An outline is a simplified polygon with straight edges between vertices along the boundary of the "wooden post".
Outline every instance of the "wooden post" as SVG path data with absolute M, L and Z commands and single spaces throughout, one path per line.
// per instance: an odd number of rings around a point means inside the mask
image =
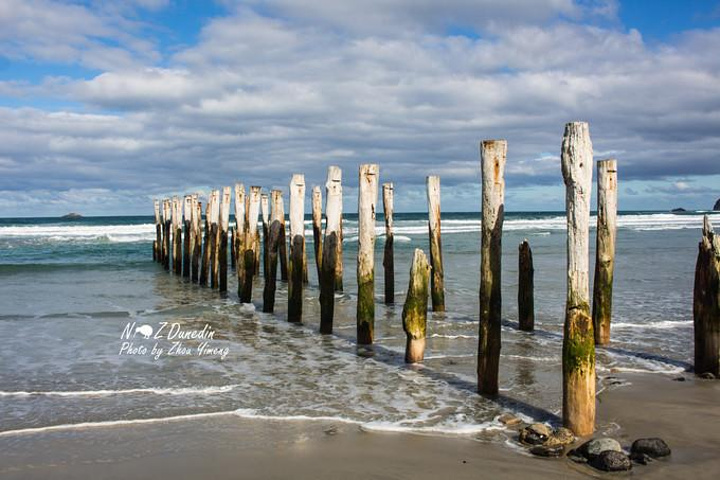
M 385 286 L 385 303 L 390 304 L 394 303 L 394 244 L 393 221 L 394 195 L 393 183 L 383 183 L 383 203 L 385 223 L 385 240 L 383 262 Z
M 693 308 L 694 318 L 694 336 L 695 340 L 694 359 L 694 369 L 696 375 L 711 374 L 718 378 L 720 377 L 720 238 L 714 233 L 709 218 L 705 214 L 703 222 L 702 239 L 699 246 L 695 275 Z
M 305 180 L 303 174 L 294 174 L 289 186 L 290 196 L 290 252 L 288 296 L 288 321 L 298 323 L 302 321 L 304 270 L 304 254 L 305 248 L 304 221 Z
M 228 240 L 229 220 L 231 201 L 231 187 L 223 187 L 220 207 L 219 246 L 218 256 L 219 270 L 219 277 L 218 286 L 220 292 L 227 292 L 227 281 L 228 261 L 227 257 L 228 249 Z
M 268 259 L 268 247 L 269 225 L 269 199 L 267 194 L 261 194 L 261 211 L 263 235 L 262 238 L 262 248 L 263 254 L 262 258 L 263 268 L 263 274 L 265 281 L 267 281 Z
M 588 436 L 594 431 L 595 415 L 595 356 L 593 326 L 590 314 L 589 295 L 589 262 L 588 255 L 590 203 L 592 180 L 593 152 L 588 123 L 574 122 L 566 125 L 563 139 L 561 155 L 562 172 L 566 189 L 567 229 L 567 295 L 563 342 L 563 424 L 578 436 Z
M 374 297 L 374 260 L 376 204 L 378 193 L 379 169 L 377 164 L 362 164 L 359 169 L 359 184 L 358 217 L 359 228 L 358 236 L 357 277 L 358 292 L 357 307 L 357 344 L 362 345 L 368 345 L 373 343 L 375 310 Z
M 518 317 L 519 329 L 523 331 L 534 331 L 534 272 L 532 251 L 526 238 L 519 246 L 519 261 L 518 312 Z
M 256 270 L 255 266 L 256 260 L 257 238 L 257 227 L 260 205 L 261 187 L 257 186 L 250 186 L 249 199 L 247 205 L 247 226 L 245 238 L 243 266 L 245 270 L 245 275 L 241 300 L 242 303 L 252 303 L 252 298 L 253 280 Z
M 440 178 L 437 176 L 427 176 L 427 186 L 428 209 L 429 219 L 430 253 L 430 262 L 432 270 L 431 277 L 431 288 L 432 310 L 439 312 L 445 311 L 444 285 L 444 274 L 442 256 L 440 199 Z
M 172 201 L 173 211 L 172 217 L 173 229 L 173 270 L 176 275 L 182 275 L 182 209 L 183 205 L 178 197 L 174 196 Z
M 236 274 L 238 286 L 238 297 L 241 299 L 244 291 L 245 276 L 244 255 L 245 245 L 245 239 L 247 227 L 246 222 L 246 199 L 244 185 L 241 183 L 236 183 L 234 187 L 234 200 L 236 224 L 235 245 L 235 252 Z
M 595 266 L 592 315 L 595 340 L 595 345 L 607 345 L 610 341 L 610 330 L 612 311 L 612 296 L 614 265 L 617 213 L 617 161 L 612 159 L 598 161 L 597 166 L 598 179 L 597 212 L 596 259 Z
M 199 280 L 199 266 L 202 253 L 202 230 L 201 226 L 202 216 L 202 206 L 197 194 L 193 194 L 192 199 L 192 203 L 193 213 L 192 218 L 193 240 L 192 242 L 193 246 L 191 272 L 191 279 L 193 283 L 197 283 Z
M 279 240 L 281 232 L 281 226 L 284 222 L 282 191 L 278 190 L 271 190 L 272 212 L 272 217 L 268 229 L 267 252 L 268 261 L 267 259 L 268 268 L 266 272 L 263 296 L 263 312 L 272 313 L 274 309 L 276 287 L 279 244 Z
M 261 236 L 259 231 L 256 226 L 255 232 L 255 236 L 254 249 L 253 249 L 255 257 L 254 260 L 254 269 L 255 267 L 254 274 L 255 276 L 259 276 L 260 272 L 261 248 Z
M 313 242 L 318 283 L 320 284 L 322 259 L 322 195 L 320 186 L 314 186 L 312 192 L 312 215 L 313 237 Z
M 212 190 L 212 197 L 211 224 L 210 247 L 210 282 L 211 288 L 218 289 L 219 271 L 219 261 L 218 257 L 219 245 L 219 239 L 220 201 L 220 190 Z
M 162 240 L 161 227 L 160 204 L 159 200 L 155 199 L 154 202 L 154 212 L 156 231 L 156 239 L 154 243 L 153 252 L 153 260 L 158 262 L 162 262 L 161 251 Z
M 182 273 L 183 277 L 188 278 L 190 277 L 190 245 L 191 233 L 192 197 L 189 195 L 185 195 L 183 203 L 183 225 L 184 229 L 183 246 L 183 256 Z
M 230 234 L 229 244 L 230 248 L 230 255 L 231 269 L 235 270 L 236 266 L 236 228 L 231 226 L 229 230 Z
M 276 217 L 280 222 L 280 233 L 278 241 L 278 252 L 280 263 L 280 269 L 281 281 L 286 282 L 288 281 L 288 271 L 287 248 L 287 242 L 286 227 L 284 207 L 284 202 L 282 201 L 278 204 L 273 203 L 273 214 L 275 217 L 275 211 L 276 205 L 279 210 Z M 281 196 L 279 200 L 283 200 Z
M 421 249 L 415 249 L 410 271 L 409 285 L 402 313 L 403 327 L 407 337 L 405 355 L 405 363 L 416 363 L 423 361 L 426 342 L 426 329 L 428 298 L 428 286 L 431 268 L 425 255 Z
M 212 207 L 212 192 L 208 197 L 205 214 L 203 243 L 202 256 L 202 262 L 200 271 L 199 284 L 203 286 L 207 286 L 210 269 L 211 249 L 211 223 L 210 223 Z
M 330 195 L 327 185 L 331 182 L 333 183 L 332 194 L 338 196 L 338 199 L 334 199 L 330 202 L 337 211 L 331 213 L 337 217 L 337 226 L 336 230 L 337 236 L 335 257 L 336 257 L 334 268 L 335 274 L 335 281 L 334 289 L 339 292 L 343 291 L 343 273 L 344 269 L 343 254 L 343 218 L 342 214 L 343 210 L 342 191 L 342 172 L 339 166 L 328 166 L 326 185 L 326 195 Z M 326 222 L 330 213 L 326 210 Z M 326 224 L 326 239 L 328 230 Z
M 163 230 L 163 266 L 166 271 L 170 271 L 172 245 L 171 242 L 171 237 L 172 225 L 171 220 L 172 216 L 171 199 L 163 199 L 163 217 L 164 221 Z
M 494 396 L 498 394 L 499 382 L 498 378 L 501 343 L 501 262 L 502 249 L 501 245 L 504 216 L 504 175 L 508 143 L 504 140 L 486 140 L 481 143 L 482 195 L 481 262 L 480 295 L 480 315 L 477 370 L 478 378 L 478 392 L 485 395 Z
M 320 301 L 321 313 L 320 334 L 331 334 L 333 330 L 334 312 L 334 298 L 337 285 L 337 273 L 338 263 L 341 262 L 339 246 L 342 214 L 342 192 L 341 175 L 338 167 L 329 167 L 326 182 L 326 199 L 325 210 L 326 224 L 322 250 L 321 272 L 319 280 L 320 286 Z

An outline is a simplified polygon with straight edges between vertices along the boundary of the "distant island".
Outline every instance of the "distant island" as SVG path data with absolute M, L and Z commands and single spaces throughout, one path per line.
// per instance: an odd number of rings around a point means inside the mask
M 686 212 L 686 209 L 679 207 L 681 208 L 675 208 L 671 210 L 671 213 L 679 213 Z
M 84 217 L 83 216 L 77 213 L 69 213 L 61 217 L 61 219 L 68 220 L 76 220 L 81 219 Z

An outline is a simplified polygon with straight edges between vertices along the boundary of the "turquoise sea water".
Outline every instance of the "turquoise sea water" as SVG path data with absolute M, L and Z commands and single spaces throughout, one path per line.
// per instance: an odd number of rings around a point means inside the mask
M 356 217 L 347 214 L 344 224 L 345 291 L 336 298 L 335 335 L 319 336 L 318 290 L 308 221 L 307 226 L 310 284 L 305 288 L 304 325 L 291 325 L 286 322 L 287 286 L 279 283 L 275 314 L 262 314 L 262 278 L 256 279 L 252 304 L 239 304 L 232 269 L 227 296 L 167 273 L 152 260 L 153 221 L 151 217 L 96 217 L 73 221 L 50 219 L 0 219 L 0 434 L 5 438 L 50 427 L 70 428 L 213 413 L 274 418 L 328 418 L 361 424 L 366 429 L 414 431 L 478 435 L 499 427 L 497 416 L 507 408 L 534 418 L 548 418 L 559 412 L 561 401 L 560 349 L 565 295 L 565 217 L 561 212 L 507 213 L 503 237 L 503 342 L 501 362 L 501 398 L 495 402 L 474 394 L 479 280 L 480 215 L 476 213 L 444 213 L 442 222 L 447 313 L 429 315 L 428 344 L 424 365 L 408 367 L 403 364 L 404 335 L 400 318 L 412 249 L 428 247 L 426 214 L 397 214 L 395 219 L 396 305 L 383 306 L 382 219 L 379 215 L 376 249 L 376 346 L 359 350 L 355 344 L 355 293 Z M 687 369 L 692 357 L 692 284 L 702 213 L 625 212 L 620 216 L 617 245 L 612 346 L 597 351 L 598 376 L 606 377 L 616 370 L 676 374 Z M 517 246 L 525 237 L 531 242 L 535 264 L 536 333 L 517 332 Z M 212 331 L 212 338 L 144 338 L 140 332 L 122 339 L 131 324 L 150 326 L 155 333 Z M 710 217 L 720 225 L 720 213 Z

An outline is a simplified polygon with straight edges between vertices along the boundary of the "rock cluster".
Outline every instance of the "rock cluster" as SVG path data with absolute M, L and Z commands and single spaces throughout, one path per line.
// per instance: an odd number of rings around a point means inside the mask
M 520 442 L 531 447 L 530 452 L 535 455 L 545 457 L 559 457 L 564 453 L 564 449 L 566 445 L 572 444 L 575 440 L 573 433 L 568 429 L 563 427 L 553 429 L 548 425 L 540 423 L 535 423 L 520 430 L 519 437 Z
M 587 441 L 576 449 L 572 450 L 568 453 L 568 458 L 576 462 L 587 463 L 596 469 L 610 472 L 631 470 L 633 463 L 645 465 L 654 459 L 670 455 L 671 451 L 667 444 L 661 438 L 642 438 L 634 441 L 630 449 L 630 455 L 626 454 L 619 442 L 610 438 L 598 438 Z

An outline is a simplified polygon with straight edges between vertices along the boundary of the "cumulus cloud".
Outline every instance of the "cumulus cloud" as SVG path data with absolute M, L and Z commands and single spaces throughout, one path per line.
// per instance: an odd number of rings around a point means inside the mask
M 284 187 L 293 171 L 306 172 L 308 185 L 322 184 L 327 164 L 342 165 L 348 185 L 354 184 L 358 163 L 380 162 L 382 180 L 394 181 L 398 190 L 398 208 L 422 209 L 424 176 L 441 174 L 445 195 L 462 210 L 461 199 L 477 210 L 479 171 L 478 141 L 489 138 L 508 139 L 508 209 L 527 208 L 525 194 L 511 195 L 513 189 L 555 189 L 561 183 L 558 156 L 564 122 L 589 120 L 597 158 L 617 157 L 621 180 L 691 181 L 693 175 L 720 175 L 716 152 L 720 149 L 720 58 L 713 54 L 720 48 L 720 30 L 689 31 L 674 37 L 671 43 L 647 45 L 639 31 L 592 23 L 591 17 L 615 18 L 616 2 L 548 0 L 541 2 L 468 2 L 416 2 L 377 0 L 368 3 L 309 1 L 300 10 L 295 2 L 272 0 L 260 6 L 254 1 L 230 4 L 228 14 L 207 22 L 195 43 L 153 63 L 153 41 L 138 50 L 121 48 L 131 59 L 87 79 L 47 80 L 40 85 L 0 82 L 0 93 L 19 98 L 22 91 L 47 94 L 81 106 L 74 112 L 19 108 L 0 108 L 0 151 L 1 191 L 98 188 L 134 193 L 135 197 L 231 183 L 239 179 L 248 184 Z M 90 20 L 77 37 L 59 26 L 48 27 L 59 48 L 81 51 L 98 36 L 115 36 L 113 23 Z M 478 35 L 459 35 L 452 27 L 472 27 Z M 562 208 L 562 194 L 543 208 Z M 143 3 L 144 7 L 165 8 L 164 2 Z M 690 194 L 690 190 L 676 189 L 675 194 Z M 77 54 L 68 55 L 69 62 L 77 62 Z

